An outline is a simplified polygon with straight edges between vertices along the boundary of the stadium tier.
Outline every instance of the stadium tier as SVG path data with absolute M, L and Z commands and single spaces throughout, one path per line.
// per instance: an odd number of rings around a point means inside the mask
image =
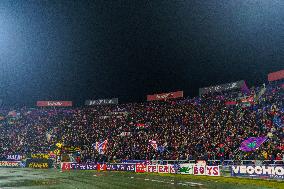
M 283 132 L 284 115 L 283 96 L 283 85 L 269 85 L 251 89 L 244 93 L 238 90 L 224 91 L 203 94 L 202 96 L 191 99 L 182 98 L 177 100 L 173 99 L 165 101 L 153 101 L 142 103 L 120 104 L 75 108 L 41 108 L 1 109 L 0 114 L 0 142 L 1 146 L 0 153 L 2 160 L 12 159 L 16 156 L 24 156 L 28 157 L 32 154 L 47 154 L 70 161 L 70 153 L 76 162 L 115 162 L 129 159 L 146 160 L 253 160 L 283 160 L 284 139 Z

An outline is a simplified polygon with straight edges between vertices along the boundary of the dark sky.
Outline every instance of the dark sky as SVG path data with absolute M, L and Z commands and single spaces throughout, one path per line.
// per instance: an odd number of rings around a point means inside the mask
M 73 1 L 49 0 L 0 0 L 0 97 L 5 104 L 18 105 L 33 105 L 38 100 L 72 100 L 78 104 L 87 99 L 118 97 L 121 102 L 142 102 L 147 94 L 180 90 L 184 90 L 187 96 L 197 96 L 198 88 L 245 79 L 249 86 L 258 85 L 266 81 L 267 73 L 284 69 L 284 0 L 146 0 L 130 0 L 126 1 L 112 0 Z

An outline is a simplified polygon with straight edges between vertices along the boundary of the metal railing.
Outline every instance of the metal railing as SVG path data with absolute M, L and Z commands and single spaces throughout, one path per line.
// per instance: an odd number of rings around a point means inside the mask
M 206 161 L 207 165 L 221 165 L 225 166 L 236 165 L 246 165 L 250 164 L 261 165 L 284 165 L 284 161 L 280 160 L 222 160 L 224 161 L 218 160 L 208 160 Z M 154 164 L 159 164 L 163 165 L 167 164 L 184 163 L 190 163 L 194 164 L 198 161 L 192 160 L 151 160 L 151 163 Z

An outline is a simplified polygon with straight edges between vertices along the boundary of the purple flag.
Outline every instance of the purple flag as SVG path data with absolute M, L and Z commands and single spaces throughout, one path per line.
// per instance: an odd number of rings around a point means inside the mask
M 241 87 L 241 91 L 245 94 L 249 94 L 250 92 L 249 88 L 247 86 L 245 80 L 244 83 Z
M 261 146 L 262 143 L 266 141 L 267 137 L 251 137 L 243 141 L 240 147 L 240 150 L 247 152 L 253 151 L 254 150 Z

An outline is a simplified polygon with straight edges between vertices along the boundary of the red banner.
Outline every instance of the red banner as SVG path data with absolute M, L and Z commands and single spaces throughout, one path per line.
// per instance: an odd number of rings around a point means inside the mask
M 237 105 L 237 102 L 235 101 L 229 101 L 225 102 L 225 105 L 228 106 L 232 106 Z
M 37 101 L 37 106 L 42 107 L 56 107 L 54 106 L 59 107 L 67 107 L 72 106 L 72 101 Z
M 106 171 L 107 169 L 107 168 L 106 164 L 97 164 L 97 170 L 100 171 Z
M 177 98 L 182 98 L 183 96 L 183 91 L 178 91 L 176 92 L 164 93 L 151 95 L 147 95 L 147 101 L 162 100 L 172 99 Z
M 139 173 L 143 173 L 147 171 L 147 165 L 138 163 L 137 165 L 136 163 L 136 172 Z
M 274 81 L 282 79 L 284 79 L 284 70 L 281 70 L 276 72 L 270 73 L 268 75 L 268 81 Z
M 69 170 L 70 170 L 70 163 L 67 163 L 65 162 L 61 164 L 62 171 Z

